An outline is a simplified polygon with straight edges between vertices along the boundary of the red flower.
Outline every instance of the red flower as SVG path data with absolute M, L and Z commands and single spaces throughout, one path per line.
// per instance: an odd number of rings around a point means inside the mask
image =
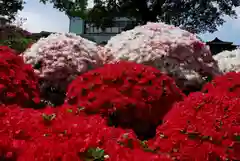
M 108 127 L 104 119 L 97 115 L 87 116 L 83 114 L 77 109 L 67 105 L 57 108 L 60 110 L 51 110 L 50 108 L 38 110 L 35 110 L 27 108 L 23 109 L 17 106 L 5 106 L 0 108 L 0 127 L 2 127 L 0 131 L 0 158 L 13 158 L 18 161 L 33 160 L 43 161 L 48 160 L 83 161 L 88 159 L 92 160 L 127 161 L 153 161 L 161 158 L 170 159 L 166 156 L 160 156 L 157 154 L 149 153 L 142 150 L 139 142 L 134 134 L 131 130 L 124 130 L 120 128 Z M 47 125 L 45 121 L 49 122 Z
M 2 54 L 3 53 L 7 53 L 16 54 L 16 52 L 12 49 L 7 46 L 0 46 L 0 53 Z
M 116 64 L 109 64 L 95 70 L 93 70 L 80 76 L 69 85 L 66 102 L 72 105 L 76 105 L 84 107 L 84 111 L 88 114 L 96 113 L 104 115 L 109 120 L 111 124 L 132 128 L 140 135 L 148 133 L 149 128 L 158 124 L 166 113 L 171 108 L 172 104 L 182 99 L 183 95 L 179 89 L 176 86 L 173 80 L 169 77 L 163 74 L 158 70 L 152 67 L 147 66 L 130 62 L 120 62 Z
M 38 80 L 31 66 L 24 64 L 23 59 L 19 56 L 18 56 L 10 49 L 6 47 L 0 47 L 0 98 L 0 102 L 6 104 L 18 104 L 18 105 L 26 107 L 35 103 L 32 99 L 36 100 L 39 99 L 39 95 Z
M 206 84 L 203 88 L 202 91 L 206 93 L 207 93 L 226 94 L 232 97 L 240 97 L 240 73 L 236 72 L 229 72 L 222 76 L 218 76 L 214 78 L 211 82 Z
M 238 153 L 239 147 L 237 144 L 239 143 L 240 121 L 239 117 L 240 107 L 240 99 L 232 99 L 222 95 L 217 95 L 196 93 L 191 95 L 182 102 L 176 104 L 164 119 L 165 123 L 158 127 L 156 138 L 149 142 L 149 146 L 153 149 L 159 149 L 163 153 L 169 153 L 173 157 L 182 160 L 190 161 L 195 160 L 203 161 L 222 160 L 240 160 Z
M 197 41 L 199 42 L 196 42 L 193 44 L 195 49 L 197 50 L 201 50 L 205 45 L 203 42 Z

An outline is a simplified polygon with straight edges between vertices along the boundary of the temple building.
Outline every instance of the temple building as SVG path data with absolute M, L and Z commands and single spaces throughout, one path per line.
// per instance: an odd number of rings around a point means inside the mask
M 234 45 L 233 42 L 226 42 L 221 40 L 216 37 L 214 40 L 207 42 L 206 41 L 207 46 L 208 44 L 212 53 L 212 55 L 215 55 L 223 51 L 228 50 L 230 51 L 235 49 L 239 46 L 238 45 Z

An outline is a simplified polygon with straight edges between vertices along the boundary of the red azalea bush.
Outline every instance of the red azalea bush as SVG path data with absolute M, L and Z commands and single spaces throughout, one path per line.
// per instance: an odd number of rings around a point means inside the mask
M 1 46 L 0 49 L 0 102 L 6 104 L 17 104 L 23 106 L 28 106 L 40 102 L 39 95 L 38 80 L 31 65 L 24 64 L 23 59 L 19 56 L 15 55 L 14 51 L 5 46 Z
M 215 77 L 212 81 L 204 85 L 202 91 L 206 93 L 218 93 L 227 94 L 232 97 L 240 97 L 240 73 L 238 72 L 230 72 L 223 75 L 224 76 L 219 76 Z
M 8 55 L 15 54 L 17 53 L 12 49 L 7 46 L 0 46 L 0 51 L 1 55 L 4 54 L 5 55 L 7 55 L 10 54 Z
M 184 97 L 182 93 L 177 87 L 172 79 L 158 70 L 152 67 L 134 63 L 132 62 L 121 62 L 114 64 L 107 64 L 103 67 L 90 71 L 80 76 L 69 85 L 65 102 L 69 104 L 81 106 L 87 114 L 91 114 L 95 113 L 103 115 L 108 119 L 110 124 L 123 127 L 132 128 L 140 136 L 152 135 L 149 130 L 152 129 L 161 122 L 162 117 L 166 114 L 174 103 L 181 100 Z
M 134 134 L 131 130 L 125 130 L 118 128 L 108 127 L 104 119 L 97 115 L 87 116 L 81 113 L 80 109 L 68 107 L 68 106 L 59 107 L 59 110 L 48 108 L 42 110 L 22 109 L 16 106 L 0 107 L 0 126 L 2 127 L 0 133 L 0 156 L 3 160 L 28 161 L 38 160 L 39 161 L 53 160 L 54 161 L 58 160 L 65 161 L 84 161 L 88 160 L 111 161 L 159 161 L 160 158 L 166 161 L 170 160 L 167 156 L 163 156 L 147 152 L 141 150 L 140 142 L 136 138 Z
M 156 136 L 153 140 L 149 141 L 149 148 L 158 152 L 170 155 L 173 159 L 188 161 L 212 161 L 217 160 L 221 161 L 230 160 L 240 160 L 240 154 L 239 156 L 240 146 L 240 99 L 232 99 L 226 96 L 214 94 L 195 93 L 191 95 L 182 102 L 176 104 L 164 119 L 165 123 L 158 127 Z

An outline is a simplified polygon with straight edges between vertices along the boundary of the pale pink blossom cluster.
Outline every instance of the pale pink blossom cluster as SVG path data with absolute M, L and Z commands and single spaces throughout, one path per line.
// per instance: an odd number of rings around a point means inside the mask
M 240 72 L 240 49 L 235 49 L 237 50 L 229 51 L 225 51 L 221 52 L 216 55 L 213 56 L 214 58 L 218 63 L 218 65 L 221 71 L 224 73 L 235 71 L 236 72 Z
M 54 87 L 61 90 L 65 90 L 67 86 L 76 76 L 89 70 L 98 67 L 102 65 L 102 58 L 98 55 L 99 47 L 95 43 L 74 34 L 64 33 L 59 33 L 55 34 L 52 34 L 46 38 L 42 38 L 34 44 L 22 54 L 25 62 L 34 66 L 36 72 L 45 83 L 50 84 Z
M 111 38 L 105 46 L 104 51 L 105 57 L 109 62 L 113 63 L 122 60 L 134 61 L 134 62 L 151 65 L 158 68 L 162 71 L 166 73 L 175 78 L 176 82 L 179 86 L 183 88 L 189 85 L 198 85 L 204 82 L 204 76 L 214 76 L 220 74 L 217 63 L 213 58 L 210 51 L 209 47 L 198 39 L 195 34 L 193 34 L 176 27 L 162 23 L 147 23 L 146 25 L 140 26 L 135 27 L 134 29 L 123 32 Z

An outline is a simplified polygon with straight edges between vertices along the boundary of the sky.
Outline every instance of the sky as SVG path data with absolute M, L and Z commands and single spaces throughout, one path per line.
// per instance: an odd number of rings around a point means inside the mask
M 56 32 L 68 32 L 69 28 L 69 19 L 63 12 L 57 11 L 59 10 L 52 8 L 54 7 L 50 4 L 46 4 L 46 5 L 39 3 L 39 0 L 24 0 L 27 2 L 26 3 L 23 10 L 19 13 L 19 17 L 26 18 L 26 20 L 23 24 L 23 28 L 31 32 L 39 32 L 43 31 Z M 221 40 L 226 41 L 234 42 L 234 44 L 240 45 L 240 13 L 240 8 L 237 8 L 236 10 L 239 16 L 239 18 L 237 19 L 232 19 L 229 17 L 225 18 L 226 22 L 225 24 L 219 27 L 217 32 L 213 33 L 212 34 L 208 33 L 202 35 L 198 35 L 205 41 L 209 41 L 212 40 L 216 37 L 220 38 Z M 89 5 L 90 8 L 92 5 L 92 0 L 90 0 Z

